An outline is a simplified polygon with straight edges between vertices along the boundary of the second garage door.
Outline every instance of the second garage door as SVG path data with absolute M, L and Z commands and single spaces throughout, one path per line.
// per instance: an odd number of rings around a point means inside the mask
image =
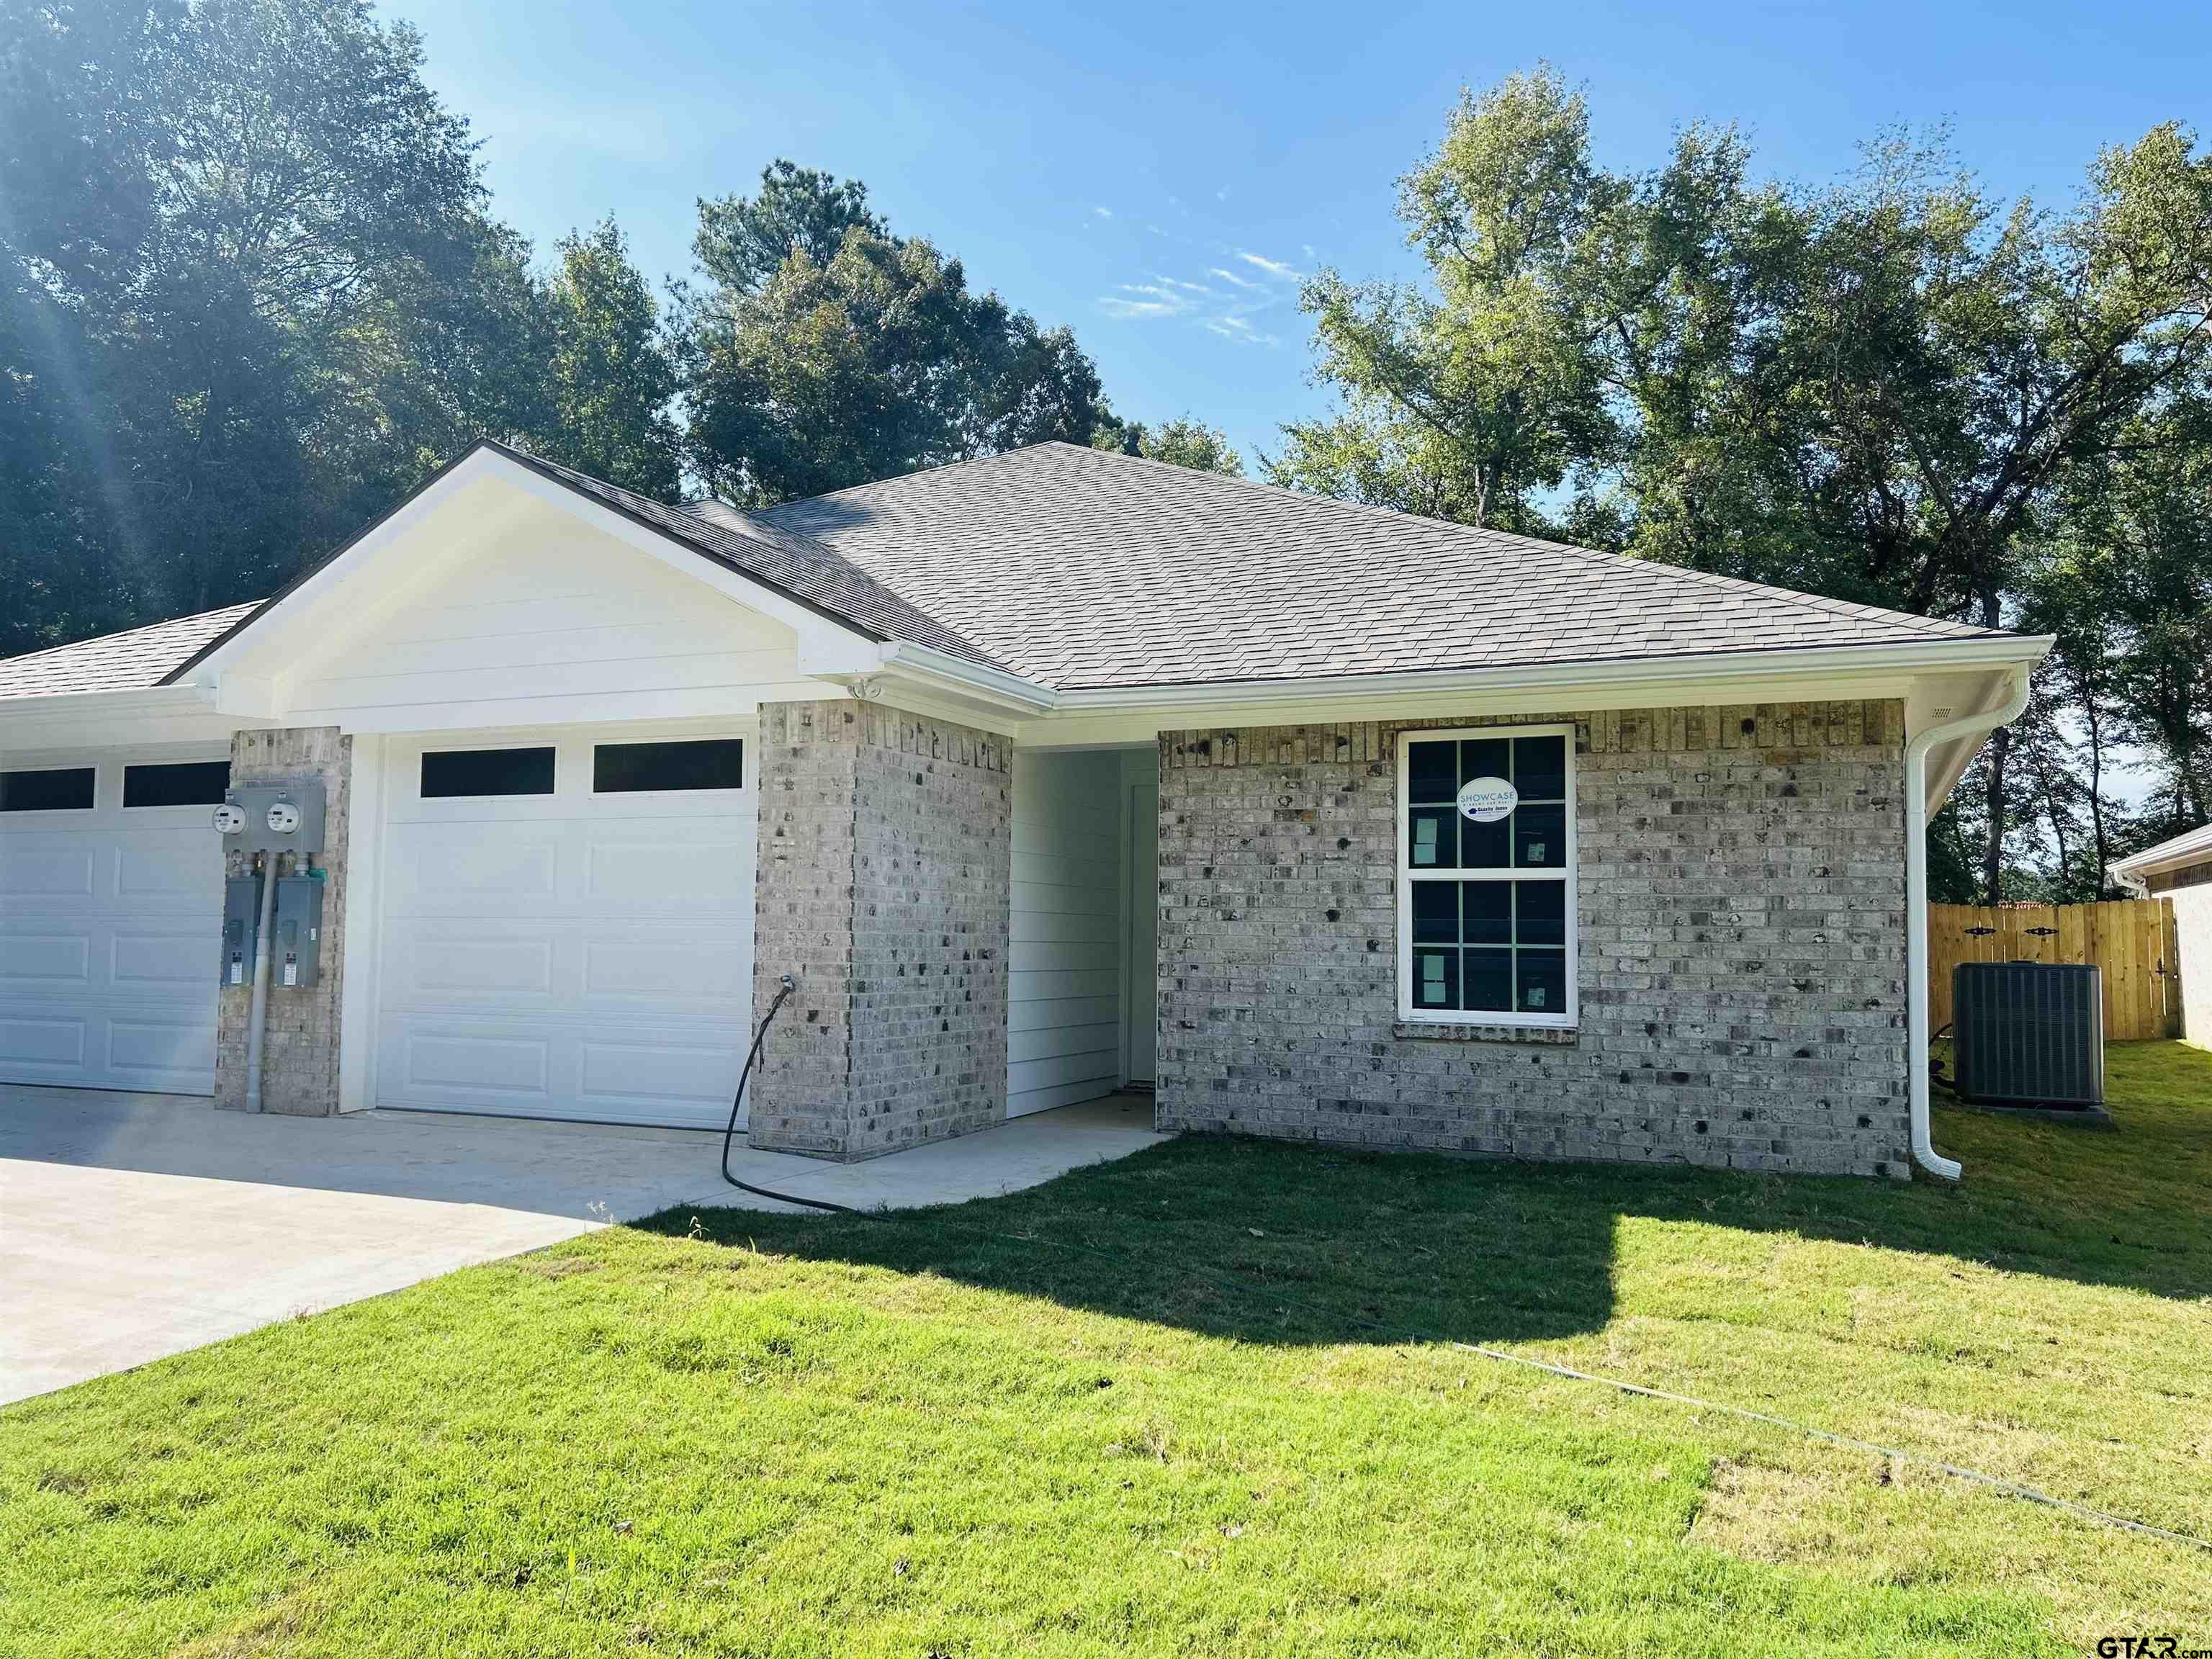
M 380 879 L 376 1100 L 386 1106 L 684 1127 L 722 1127 L 750 1036 L 757 808 L 747 732 L 648 734 L 611 727 L 553 738 L 387 740 Z
M 199 1094 L 213 1092 L 223 859 L 210 811 L 222 798 L 228 771 L 222 745 L 211 750 L 103 751 L 10 764 L 0 772 L 0 1081 Z

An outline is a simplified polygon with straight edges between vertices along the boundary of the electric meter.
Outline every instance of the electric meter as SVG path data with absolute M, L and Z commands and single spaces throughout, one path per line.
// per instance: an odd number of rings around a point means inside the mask
M 225 802 L 214 808 L 213 826 L 223 836 L 234 836 L 242 833 L 246 826 L 247 819 L 245 811 L 234 803 Z
M 302 820 L 299 806 L 291 801 L 278 800 L 268 808 L 267 821 L 269 830 L 276 835 L 289 835 L 297 831 Z

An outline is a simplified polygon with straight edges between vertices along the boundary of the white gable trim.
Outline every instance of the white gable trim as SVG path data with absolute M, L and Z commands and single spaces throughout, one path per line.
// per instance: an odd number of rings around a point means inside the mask
M 215 687 L 220 708 L 248 718 L 282 719 L 289 690 L 283 674 L 256 674 L 242 667 L 319 600 L 352 580 L 373 580 L 379 557 L 398 541 L 417 533 L 472 485 L 490 480 L 564 513 L 737 603 L 793 629 L 799 641 L 799 665 L 810 674 L 833 675 L 871 672 L 881 661 L 881 641 L 856 627 L 840 623 L 813 607 L 720 563 L 696 549 L 541 475 L 489 446 L 480 446 L 246 621 L 178 676 L 180 684 Z

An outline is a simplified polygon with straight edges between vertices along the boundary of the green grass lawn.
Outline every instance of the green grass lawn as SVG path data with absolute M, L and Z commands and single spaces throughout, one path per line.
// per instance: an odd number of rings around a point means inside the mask
M 2166 1632 L 2212 1648 L 2212 1553 L 2103 1528 L 1954 1480 L 1731 1418 L 1506 1366 L 1449 1346 L 1474 1341 L 1787 1417 L 2004 1475 L 2167 1527 L 2212 1538 L 2212 1055 L 2160 1043 L 2112 1050 L 2114 1133 L 1941 1111 L 1937 1142 L 1967 1165 L 1963 1188 L 1360 1157 L 1307 1147 L 1191 1139 L 1017 1196 L 890 1220 L 678 1214 L 301 1321 L 0 1412 L 0 1654 L 458 1656 L 1585 1653 L 2081 1652 L 2100 1634 Z

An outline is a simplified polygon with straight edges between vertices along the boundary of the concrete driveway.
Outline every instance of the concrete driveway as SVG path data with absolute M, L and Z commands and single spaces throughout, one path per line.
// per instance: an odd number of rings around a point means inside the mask
M 387 1111 L 320 1121 L 216 1112 L 205 1099 L 0 1085 L 0 1401 L 20 1399 L 253 1329 L 677 1206 L 785 1208 L 726 1187 L 718 1173 L 719 1134 Z M 1156 1142 L 1149 1097 L 1118 1097 L 1027 1117 L 961 1139 L 848 1166 L 737 1148 L 732 1170 L 754 1184 L 860 1207 L 921 1206 L 1015 1190 Z

